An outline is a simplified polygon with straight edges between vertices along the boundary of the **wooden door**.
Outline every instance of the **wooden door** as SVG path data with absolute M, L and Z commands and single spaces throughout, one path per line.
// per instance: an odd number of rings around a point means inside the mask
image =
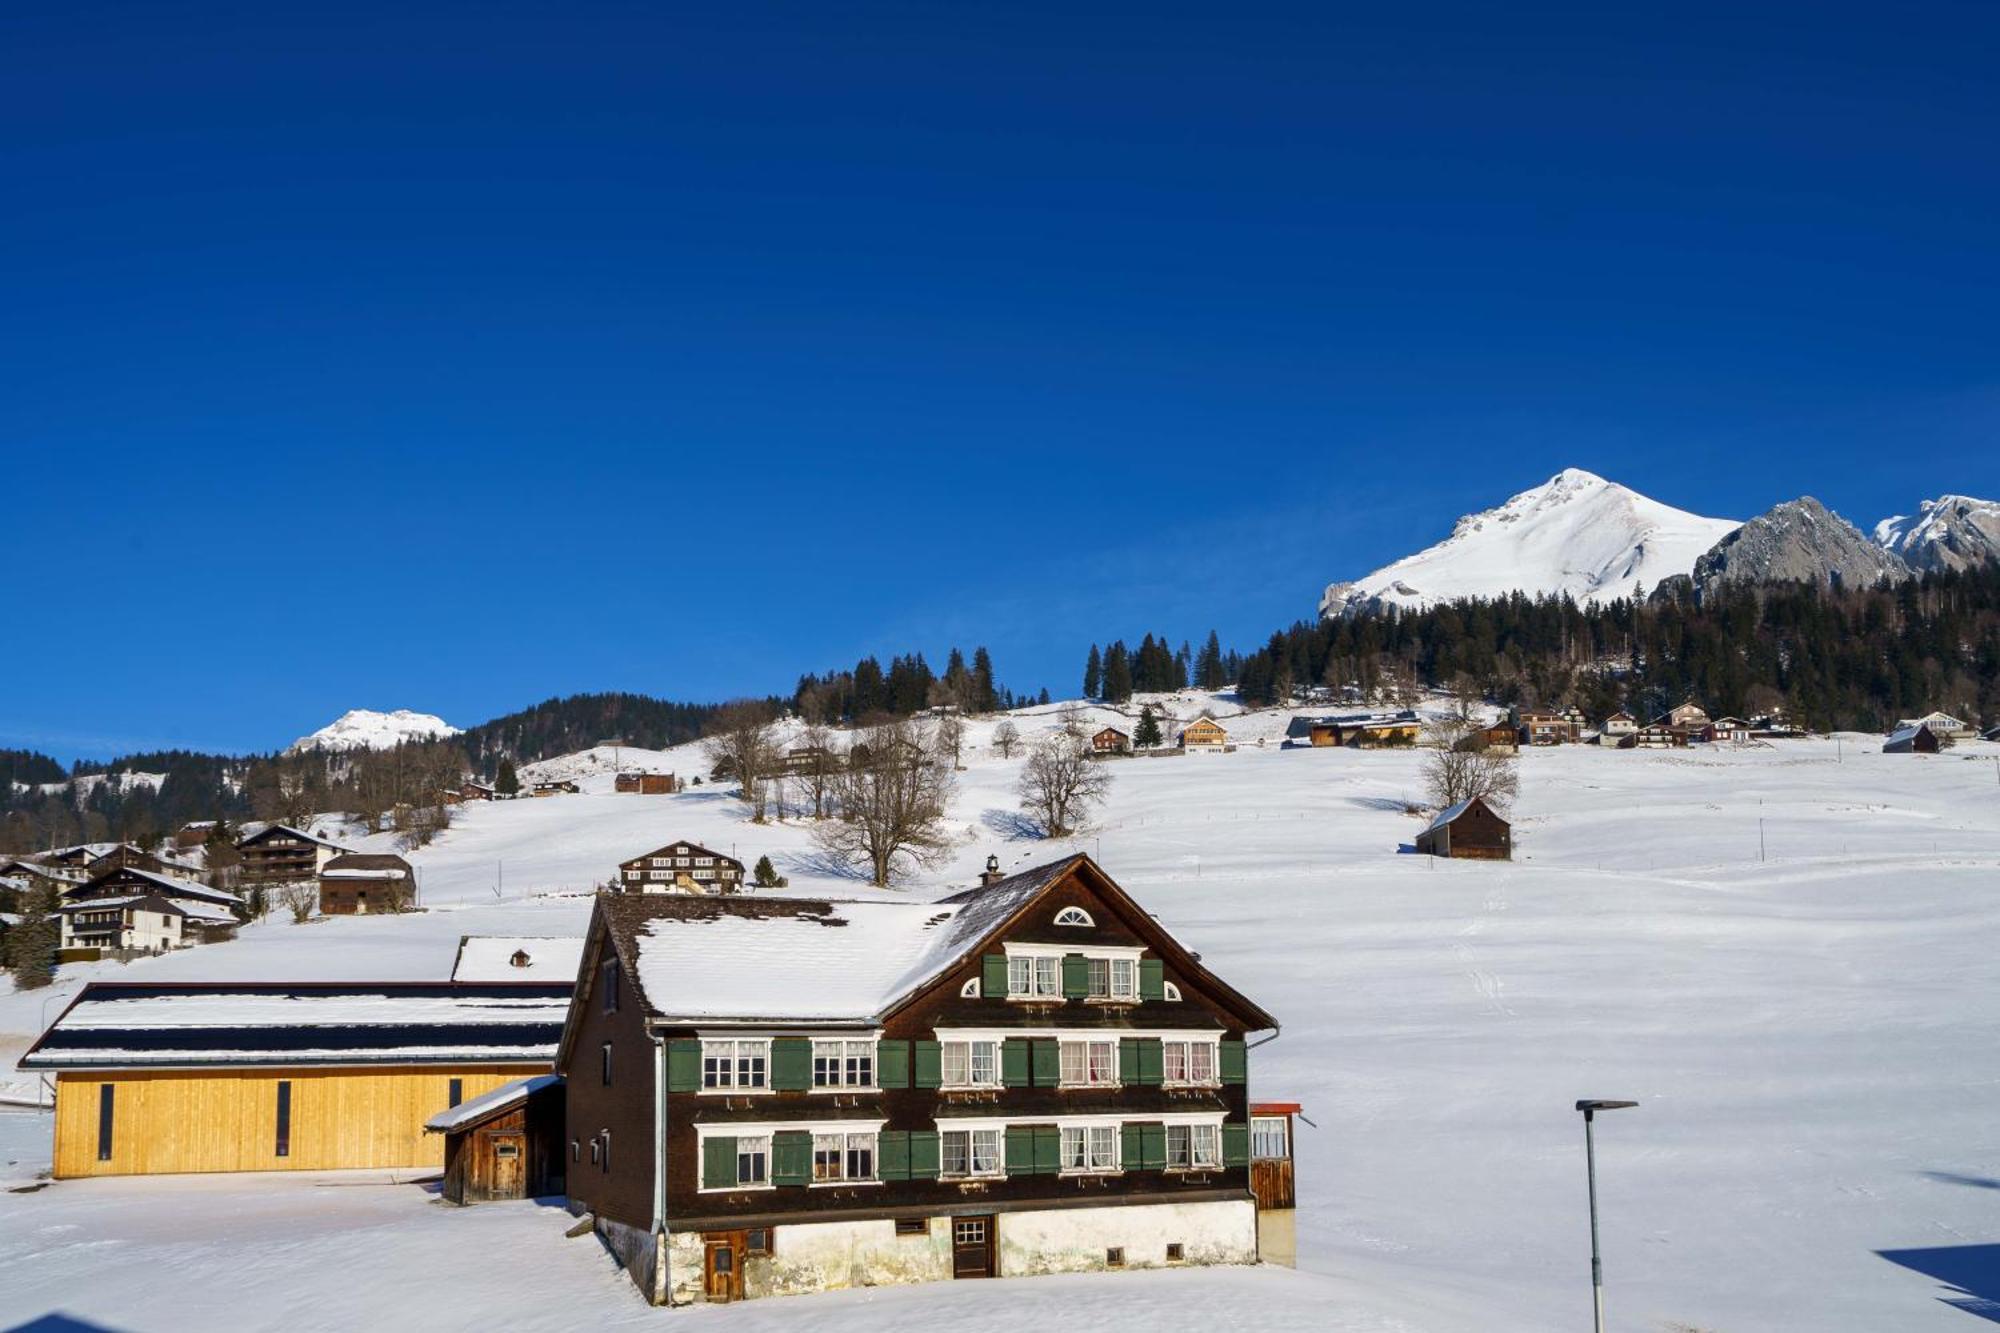
M 953 1278 L 987 1278 L 995 1275 L 995 1230 L 993 1216 L 954 1217 L 951 1221 L 953 1236 Z
M 518 1132 L 490 1135 L 489 1150 L 491 1173 L 489 1191 L 492 1197 L 500 1199 L 525 1198 L 524 1136 Z
M 711 1302 L 725 1303 L 742 1298 L 742 1263 L 746 1240 L 744 1232 L 708 1233 L 705 1237 L 704 1282 L 705 1298 Z

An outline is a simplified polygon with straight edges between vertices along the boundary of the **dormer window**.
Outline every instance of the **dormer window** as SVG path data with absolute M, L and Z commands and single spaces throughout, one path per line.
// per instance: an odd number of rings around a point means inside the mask
M 517 968 L 527 968 L 532 961 L 529 954 L 524 950 L 516 950 L 509 959 L 510 966 Z
M 1071 927 L 1094 927 L 1095 922 L 1088 912 L 1078 906 L 1070 906 L 1064 908 L 1055 915 L 1054 924 L 1058 926 Z

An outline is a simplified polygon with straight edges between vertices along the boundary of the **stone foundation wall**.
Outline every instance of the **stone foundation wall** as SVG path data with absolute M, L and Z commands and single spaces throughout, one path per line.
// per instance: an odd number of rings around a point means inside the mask
M 1248 1264 L 1257 1262 L 1256 1206 L 1249 1199 L 1180 1204 L 1171 1203 L 1009 1213 L 998 1216 L 999 1272 L 1006 1277 L 1106 1269 L 1108 1249 L 1121 1248 L 1125 1268 L 1167 1267 L 1166 1246 L 1179 1243 L 1184 1257 L 1174 1265 Z

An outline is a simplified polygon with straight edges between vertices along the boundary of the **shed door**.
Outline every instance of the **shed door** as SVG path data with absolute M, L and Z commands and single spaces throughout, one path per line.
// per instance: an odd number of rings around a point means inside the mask
M 704 1274 L 704 1293 L 708 1301 L 721 1303 L 743 1298 L 743 1284 L 741 1268 L 746 1238 L 743 1232 L 708 1233 L 705 1237 Z
M 524 1135 L 517 1133 L 490 1135 L 491 1179 L 489 1189 L 491 1195 L 497 1198 L 508 1199 L 525 1197 Z
M 953 1274 L 955 1278 L 986 1278 L 994 1275 L 994 1229 L 992 1216 L 953 1217 Z

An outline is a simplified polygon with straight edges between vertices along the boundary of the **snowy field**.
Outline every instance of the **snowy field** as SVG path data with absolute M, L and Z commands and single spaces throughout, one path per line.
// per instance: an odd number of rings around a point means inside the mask
M 1588 1326 L 1588 1254 L 1578 1096 L 1629 1097 L 1643 1105 L 1601 1118 L 1598 1156 L 1611 1324 L 1654 1331 L 1954 1329 L 2000 1320 L 2000 746 L 1971 743 L 1942 756 L 1881 756 L 1878 738 L 1854 736 L 1732 751 L 1620 752 L 1581 747 L 1524 754 L 1514 864 L 1445 863 L 1398 852 L 1417 832 L 1418 755 L 1279 749 L 1283 714 L 1227 717 L 1237 753 L 1121 761 L 1099 828 L 1062 845 L 1035 840 L 1019 826 L 1012 789 L 1019 766 L 985 748 L 990 724 L 972 725 L 955 816 L 966 839 L 954 862 L 900 892 L 926 896 L 968 883 L 989 852 L 1013 869 L 1081 848 L 1286 1026 L 1252 1061 L 1253 1096 L 1302 1101 L 1316 1127 L 1299 1129 L 1300 1269 L 1116 1274 L 1009 1282 L 1005 1300 L 980 1284 L 841 1293 L 670 1315 L 647 1309 L 590 1240 L 562 1240 L 566 1213 L 530 1204 L 444 1209 L 423 1185 L 369 1174 L 74 1181 L 0 1198 L 0 1325 L 54 1315 L 110 1329 L 437 1327 L 571 1328 L 690 1317 L 711 1328 L 1013 1328 L 1039 1314 L 1107 1327 L 1478 1331 Z M 0 1080 L 19 1098 L 35 1086 L 10 1066 L 49 1013 L 86 979 L 443 978 L 463 933 L 580 933 L 591 887 L 623 860 L 678 837 L 776 863 L 798 893 L 874 894 L 819 862 L 804 824 L 751 825 L 720 789 L 657 798 L 611 794 L 609 759 L 573 758 L 585 795 L 467 807 L 449 834 L 417 856 L 426 911 L 411 916 L 248 926 L 238 941 L 135 964 L 68 968 L 53 992 L 0 996 Z M 49 1160 L 45 1114 L 0 1111 L 0 1184 L 26 1185 Z M 1016 716 L 1030 733 L 1054 713 Z M 660 764 L 698 771 L 687 751 Z

